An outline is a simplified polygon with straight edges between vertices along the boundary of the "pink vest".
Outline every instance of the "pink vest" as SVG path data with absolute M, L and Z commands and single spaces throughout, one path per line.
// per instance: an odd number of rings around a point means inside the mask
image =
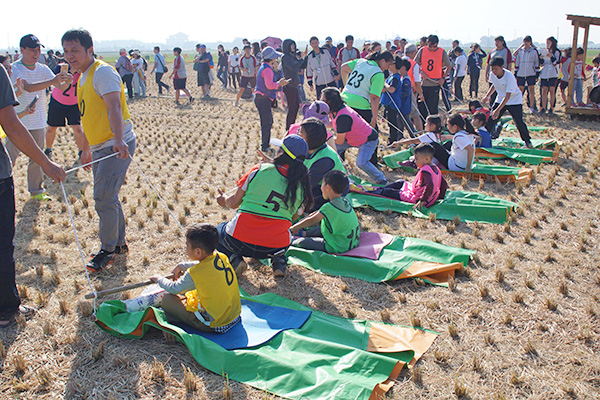
M 346 105 L 338 112 L 332 122 L 334 128 L 337 133 L 337 118 L 342 115 L 346 115 L 351 117 L 353 122 L 352 123 L 351 131 L 345 133 L 345 139 L 351 147 L 358 147 L 366 142 L 368 137 L 372 134 L 373 129 L 356 111 Z
M 54 88 L 51 95 L 53 98 L 61 104 L 70 106 L 77 104 L 77 82 L 80 76 L 80 72 L 75 72 L 73 75 L 73 82 L 66 90 L 62 91 L 57 88 Z
M 289 129 L 285 136 L 292 135 L 290 134 L 295 134 L 299 135 L 300 133 L 300 129 L 301 123 L 296 123 L 291 125 L 290 125 Z
M 401 200 L 412 203 L 417 203 L 426 189 L 422 181 L 422 172 L 425 171 L 429 173 L 432 178 L 434 187 L 430 197 L 425 200 L 425 207 L 429 207 L 437 200 L 440 193 L 440 190 L 442 178 L 442 172 L 435 166 L 435 172 L 431 165 L 424 165 L 418 172 L 415 179 L 412 184 L 408 182 L 405 183 L 400 194 Z

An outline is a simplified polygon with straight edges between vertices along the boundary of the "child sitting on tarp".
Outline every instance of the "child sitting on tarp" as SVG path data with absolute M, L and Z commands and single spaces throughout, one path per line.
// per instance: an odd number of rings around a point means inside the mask
M 297 238 L 292 241 L 292 246 L 331 253 L 343 253 L 357 247 L 359 243 L 360 229 L 357 217 L 349 201 L 341 195 L 348 189 L 348 178 L 344 172 L 337 170 L 332 170 L 325 175 L 321 187 L 323 198 L 330 201 L 319 209 L 289 228 L 293 235 L 298 235 L 302 228 L 313 226 L 320 222 L 320 227 L 304 232 L 303 237 Z
M 475 130 L 476 140 L 476 147 L 491 148 L 492 146 L 491 136 L 485 126 L 486 122 L 486 118 L 485 114 L 481 112 L 477 112 L 473 117 L 472 124 Z
M 168 293 L 163 297 L 161 306 L 165 313 L 167 321 L 172 323 L 180 321 L 200 331 L 207 332 L 225 333 L 240 321 L 241 305 L 237 277 L 226 255 L 215 251 L 217 245 L 219 241 L 219 234 L 217 228 L 209 224 L 195 224 L 186 231 L 187 255 L 194 262 L 179 263 L 172 272 L 174 281 L 159 275 L 153 276 L 149 279 L 156 283 Z
M 377 189 L 367 192 L 415 204 L 415 209 L 423 207 L 430 208 L 436 201 L 444 198 L 448 187 L 447 183 L 438 167 L 432 163 L 434 152 L 434 147 L 430 144 L 420 144 L 414 150 L 415 163 L 419 170 L 412 184 L 403 180 L 399 180 L 393 183 Z
M 415 138 L 411 138 L 403 139 L 396 141 L 389 145 L 389 147 L 397 148 L 401 146 L 417 145 L 418 144 L 425 143 L 440 142 L 440 136 L 442 132 L 443 128 L 442 119 L 437 115 L 431 115 L 426 118 L 425 125 L 425 133 Z
M 453 171 L 462 171 L 471 172 L 472 164 L 474 159 L 475 147 L 473 136 L 465 131 L 466 127 L 466 122 L 460 114 L 454 114 L 447 120 L 447 128 L 452 135 L 452 142 L 450 142 L 450 153 L 448 149 L 438 143 L 431 143 L 435 151 L 434 156 L 439 161 L 443 168 Z M 468 129 L 474 133 L 472 126 Z M 441 139 L 445 139 L 445 134 Z

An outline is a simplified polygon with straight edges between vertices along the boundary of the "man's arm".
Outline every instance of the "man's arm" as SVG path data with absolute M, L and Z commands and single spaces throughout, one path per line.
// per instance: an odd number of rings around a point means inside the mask
M 12 105 L 0 109 L 0 123 L 7 136 L 16 147 L 35 162 L 42 167 L 43 171 L 51 178 L 55 181 L 64 181 L 66 177 L 66 173 L 60 166 L 49 160 L 36 143 L 31 135 L 19 119 L 16 114 Z
M 33 84 L 26 82 L 28 81 L 23 80 L 23 87 L 25 91 L 29 92 L 33 92 L 46 89 L 51 86 L 55 86 L 64 91 L 68 87 L 68 83 L 72 82 L 73 76 L 68 73 L 63 73 L 61 72 L 51 79 L 41 82 Z
M 128 147 L 124 140 L 124 123 L 122 114 L 120 92 L 111 92 L 101 96 L 107 109 L 110 127 L 113 134 L 115 143 L 113 147 L 114 152 L 119 152 L 122 159 L 125 159 L 129 157 Z

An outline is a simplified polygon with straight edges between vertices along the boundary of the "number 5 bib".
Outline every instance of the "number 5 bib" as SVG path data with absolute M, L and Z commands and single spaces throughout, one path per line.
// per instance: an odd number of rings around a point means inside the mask
M 381 68 L 373 61 L 362 59 L 357 61 L 353 70 L 350 74 L 344 88 L 344 92 L 354 94 L 364 98 L 369 101 L 370 97 L 371 83 L 373 76 L 382 72 Z

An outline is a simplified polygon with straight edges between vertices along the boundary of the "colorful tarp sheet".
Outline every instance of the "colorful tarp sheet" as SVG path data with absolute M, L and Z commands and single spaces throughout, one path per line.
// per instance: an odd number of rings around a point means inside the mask
M 384 248 L 377 260 L 342 256 L 323 252 L 291 247 L 287 250 L 288 264 L 300 265 L 312 270 L 331 275 L 354 278 L 370 282 L 379 282 L 409 278 L 420 278 L 430 283 L 447 286 L 448 276 L 454 276 L 454 271 L 467 265 L 474 251 L 445 245 L 421 239 L 395 236 L 390 244 Z
M 228 378 L 286 398 L 297 399 L 379 399 L 390 389 L 405 364 L 414 364 L 431 345 L 438 334 L 432 331 L 360 320 L 351 320 L 318 312 L 293 301 L 271 293 L 252 297 L 242 292 L 242 299 L 301 311 L 312 311 L 308 319 L 301 328 L 283 331 L 264 344 L 250 349 L 226 350 L 221 346 L 199 335 L 190 334 L 181 328 L 167 322 L 161 309 L 151 307 L 144 311 L 126 313 L 124 304 L 117 300 L 102 303 L 97 312 L 97 323 L 100 328 L 116 336 L 140 339 L 151 326 L 174 334 L 178 340 L 185 344 L 197 362 L 214 373 L 221 375 L 227 374 Z
M 389 234 L 372 232 L 361 232 L 359 238 L 359 244 L 356 248 L 337 255 L 341 256 L 356 257 L 374 260 L 378 259 L 382 250 L 392 242 L 395 236 Z
M 474 222 L 502 224 L 507 221 L 511 211 L 516 210 L 517 204 L 506 200 L 489 196 L 481 193 L 462 191 L 447 191 L 444 200 L 436 202 L 431 208 L 413 209 L 414 204 L 388 198 L 376 195 L 363 193 L 352 190 L 346 197 L 351 203 L 354 208 L 361 207 L 369 207 L 379 211 L 385 211 L 389 210 L 407 215 L 411 215 L 420 218 L 428 218 L 430 214 L 436 214 L 436 219 L 451 220 L 458 216 L 462 222 Z M 365 184 L 365 182 L 353 176 L 355 183 Z
M 525 143 L 518 137 L 502 137 L 497 139 L 492 140 L 492 147 L 523 147 Z M 535 148 L 541 148 L 554 147 L 558 142 L 554 139 L 531 139 L 532 146 Z
M 446 175 L 451 175 L 459 177 L 466 177 L 470 179 L 488 179 L 492 177 L 497 178 L 500 182 L 517 181 L 527 180 L 531 178 L 532 170 L 527 168 L 523 168 L 507 166 L 491 165 L 474 162 L 472 165 L 472 172 L 441 170 Z M 393 169 L 400 168 L 398 162 L 407 161 L 413 154 L 413 149 L 409 148 L 383 157 L 384 164 Z M 412 168 L 402 167 L 402 169 L 409 171 L 415 171 Z
M 281 331 L 289 329 L 297 329 L 303 325 L 310 315 L 310 311 L 303 311 L 293 310 L 281 307 L 272 306 L 260 303 L 246 300 L 242 300 L 241 317 L 241 321 L 234 326 L 230 330 L 223 334 L 202 332 L 197 330 L 192 327 L 182 323 L 180 325 L 187 333 L 200 335 L 220 345 L 228 350 L 255 347 L 267 342 Z
M 550 127 L 538 126 L 528 126 L 527 128 L 530 132 L 543 133 L 550 132 L 551 128 Z M 516 125 L 507 123 L 503 125 L 503 129 L 507 131 L 517 131 Z
M 491 147 L 493 148 L 477 148 L 475 154 L 477 158 L 490 159 L 503 159 L 508 158 L 533 165 L 538 165 L 542 163 L 556 162 L 558 159 L 559 153 L 558 149 L 553 151 L 534 148 L 533 149 L 523 148 Z

